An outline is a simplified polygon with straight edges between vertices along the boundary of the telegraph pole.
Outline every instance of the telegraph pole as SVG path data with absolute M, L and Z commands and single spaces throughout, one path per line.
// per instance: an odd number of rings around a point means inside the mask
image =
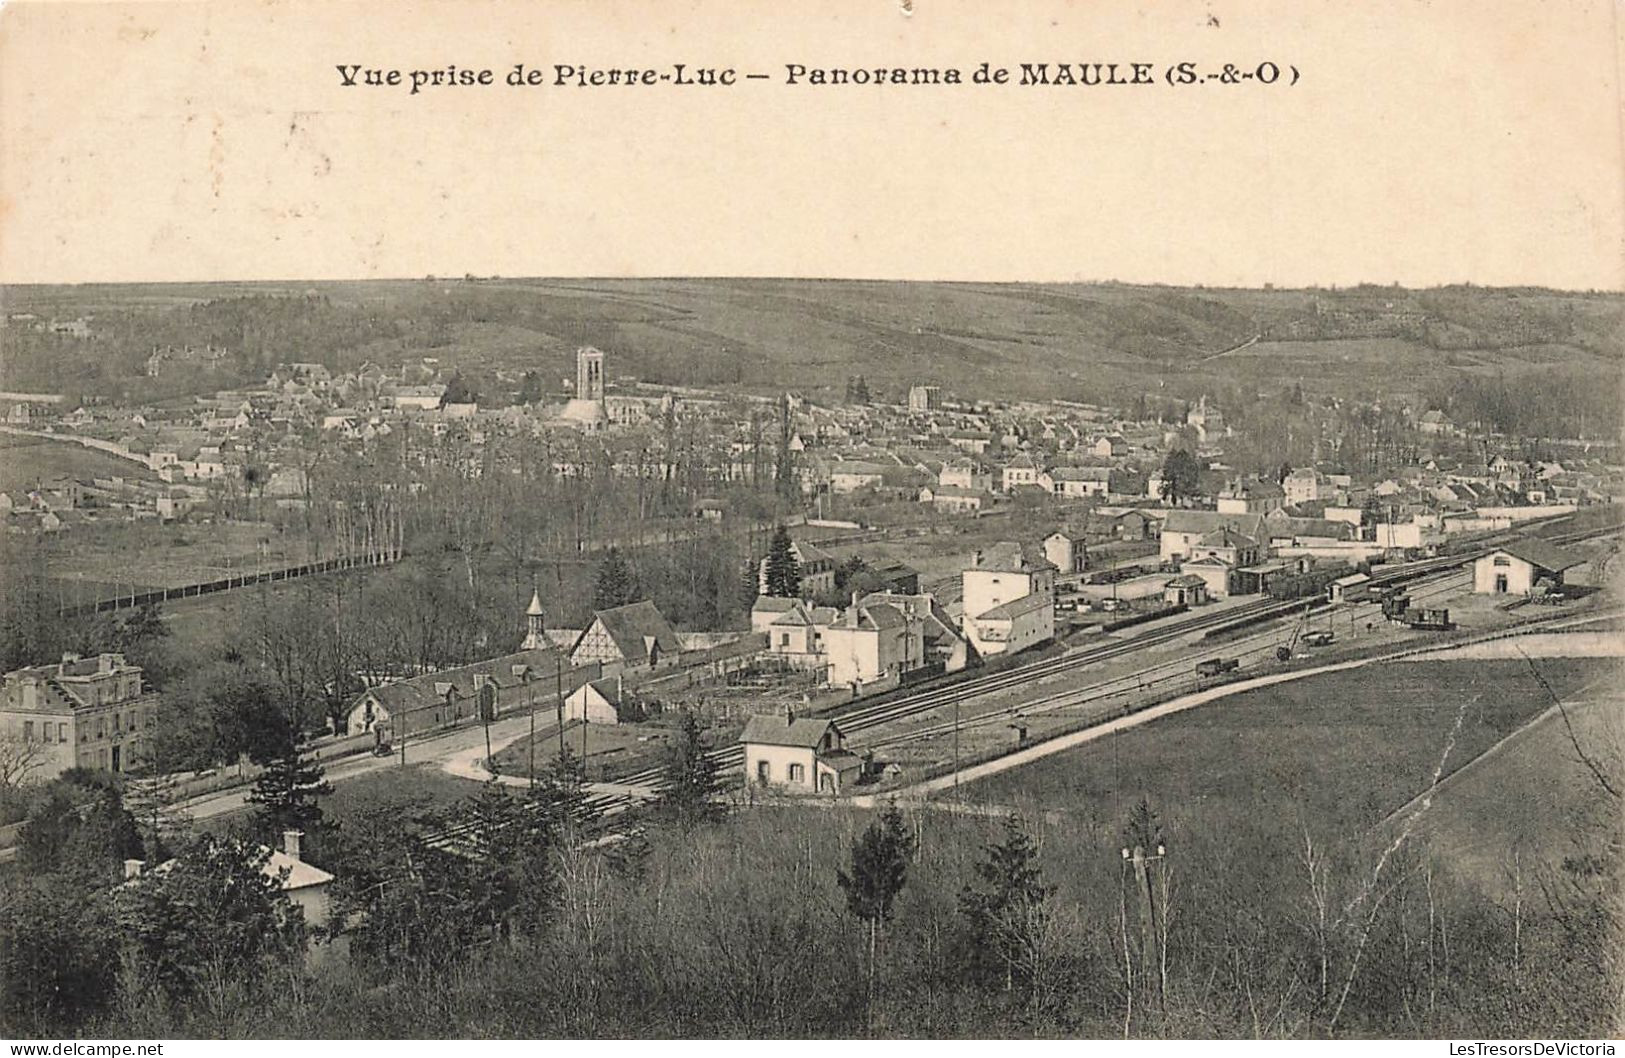
M 1143 978 L 1149 1005 L 1152 1009 L 1161 1011 L 1163 1000 L 1162 958 L 1158 926 L 1159 911 L 1156 907 L 1150 877 L 1150 864 L 1152 860 L 1160 861 L 1166 857 L 1165 845 L 1158 844 L 1154 855 L 1148 855 L 1144 847 L 1138 844 L 1131 849 L 1124 847 L 1121 851 L 1123 859 L 1130 862 L 1135 873 L 1141 898 L 1141 928 L 1140 951 Z
M 528 764 L 527 768 L 530 790 L 535 791 L 535 704 L 531 670 L 527 667 L 523 678 L 526 687 L 529 718 Z
M 557 654 L 555 658 L 556 676 L 556 707 L 559 745 L 559 759 L 563 760 L 566 753 L 564 727 L 564 707 L 562 695 L 562 656 Z

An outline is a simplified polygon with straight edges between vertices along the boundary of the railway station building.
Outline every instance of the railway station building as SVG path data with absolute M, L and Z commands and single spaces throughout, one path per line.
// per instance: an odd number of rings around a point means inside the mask
M 1562 587 L 1565 571 L 1585 562 L 1582 557 L 1541 540 L 1526 538 L 1505 545 L 1477 559 L 1474 565 L 1474 592 L 1480 594 L 1530 595 L 1541 583 L 1551 587 Z

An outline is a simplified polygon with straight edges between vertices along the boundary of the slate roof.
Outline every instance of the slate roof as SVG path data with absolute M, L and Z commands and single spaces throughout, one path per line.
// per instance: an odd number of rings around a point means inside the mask
M 1336 539 L 1347 539 L 1352 535 L 1354 528 L 1350 523 L 1319 518 L 1289 517 L 1282 519 L 1272 519 L 1270 530 L 1271 534 L 1277 536 L 1283 535 L 1325 537 Z
M 1112 471 L 1110 467 L 1080 466 L 1057 467 L 1050 472 L 1053 481 L 1098 481 L 1109 482 Z
M 975 616 L 975 620 L 1010 620 L 1054 604 L 1048 595 L 1037 593 L 1032 593 L 995 607 L 981 614 Z
M 369 694 L 391 714 L 439 704 L 445 700 L 445 690 L 454 691 L 457 699 L 469 699 L 475 696 L 476 676 L 489 676 L 499 690 L 524 686 L 523 672 L 528 668 L 550 688 L 558 666 L 559 652 L 551 647 L 513 653 L 462 667 L 434 672 L 369 689 L 365 694 Z M 583 682 L 583 676 L 571 677 L 576 672 L 566 659 L 564 667 L 565 686 L 572 690 Z
M 1021 544 L 1013 541 L 1000 541 L 983 550 L 973 568 L 992 572 L 1029 573 L 1045 568 L 1054 569 L 1054 565 L 1042 556 L 1028 554 Z
M 1229 527 L 1225 526 L 1204 534 L 1198 541 L 1198 546 L 1207 547 L 1236 548 L 1252 548 L 1257 546 L 1256 540 Z
M 1210 511 L 1172 510 L 1168 512 L 1163 525 L 1163 533 L 1208 533 L 1220 528 L 1227 527 L 1256 540 L 1265 532 L 1266 524 L 1264 516 L 1260 514 L 1228 514 Z
M 682 652 L 681 642 L 674 628 L 650 601 L 643 600 L 616 608 L 594 612 L 594 620 L 582 634 L 583 639 L 594 623 L 600 623 L 627 662 L 647 661 L 651 641 L 664 654 L 672 655 Z
M 740 737 L 740 743 L 747 743 L 816 749 L 821 743 L 827 731 L 835 725 L 830 720 L 803 718 L 794 720 L 778 715 L 755 715 L 749 719 Z
M 1581 564 L 1587 561 L 1582 557 L 1535 538 L 1525 538 L 1503 545 L 1499 550 L 1551 572 L 1560 572 Z

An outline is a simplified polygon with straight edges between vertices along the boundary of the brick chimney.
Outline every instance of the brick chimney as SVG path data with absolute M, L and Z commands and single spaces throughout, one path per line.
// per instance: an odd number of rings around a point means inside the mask
M 124 876 L 127 881 L 137 878 L 141 875 L 144 868 L 144 861 L 140 859 L 131 858 L 123 860 Z
M 301 844 L 303 832 L 296 829 L 290 829 L 283 832 L 284 853 L 295 860 L 301 860 Z

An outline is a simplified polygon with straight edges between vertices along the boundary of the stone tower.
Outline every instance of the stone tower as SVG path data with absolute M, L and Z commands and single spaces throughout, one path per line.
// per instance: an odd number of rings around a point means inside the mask
M 576 399 L 602 403 L 604 397 L 604 356 L 603 352 L 587 345 L 577 350 L 577 376 Z

